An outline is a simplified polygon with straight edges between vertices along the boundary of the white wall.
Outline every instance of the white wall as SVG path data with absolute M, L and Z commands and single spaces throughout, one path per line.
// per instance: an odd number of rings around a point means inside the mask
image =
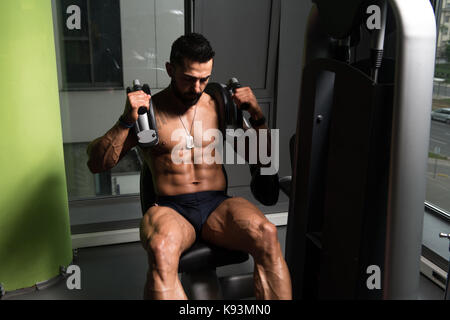
M 267 93 L 256 92 L 257 98 L 273 96 L 271 81 L 266 81 L 266 75 L 272 68 L 269 45 L 277 45 L 270 42 L 271 29 L 278 27 L 270 25 L 274 22 L 272 18 L 273 7 L 277 1 L 267 0 L 197 0 L 195 8 L 194 30 L 203 34 L 210 42 L 216 53 L 212 81 L 226 83 L 232 76 L 238 78 L 242 84 L 248 85 L 255 91 L 267 89 Z

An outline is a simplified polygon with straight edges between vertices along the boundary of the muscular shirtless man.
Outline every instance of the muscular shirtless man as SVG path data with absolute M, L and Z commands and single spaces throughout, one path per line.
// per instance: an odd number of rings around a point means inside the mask
M 240 197 L 230 197 L 225 194 L 226 181 L 221 164 L 191 163 L 174 164 L 170 152 L 179 141 L 171 141 L 172 131 L 181 128 L 194 137 L 194 147 L 187 146 L 182 152 L 190 153 L 193 159 L 195 149 L 204 148 L 213 141 L 203 141 L 203 133 L 192 133 L 192 123 L 200 121 L 202 130 L 217 129 L 219 125 L 215 102 L 209 95 L 203 92 L 211 76 L 214 53 L 208 41 L 200 34 L 190 34 L 179 38 L 173 43 L 170 60 L 165 66 L 172 82 L 170 86 L 151 97 L 142 91 L 128 93 L 124 111 L 118 122 L 103 136 L 91 142 L 88 148 L 90 170 L 95 173 L 110 169 L 132 148 L 137 145 L 137 137 L 127 124 L 134 124 L 138 117 L 138 108 L 142 106 L 149 107 L 150 97 L 155 109 L 159 138 L 159 145 L 142 150 L 153 176 L 157 201 L 144 215 L 140 228 L 141 241 L 148 254 L 149 269 L 147 275 L 144 297 L 155 299 L 187 299 L 177 274 L 180 255 L 191 246 L 198 237 L 218 246 L 246 251 L 254 257 L 254 274 L 256 299 L 292 299 L 290 275 L 277 238 L 277 230 L 254 204 Z M 252 91 L 248 86 L 236 90 L 233 98 L 239 107 L 245 102 L 250 106 L 248 110 L 254 120 L 262 119 L 263 114 Z M 268 128 L 264 123 L 254 129 Z

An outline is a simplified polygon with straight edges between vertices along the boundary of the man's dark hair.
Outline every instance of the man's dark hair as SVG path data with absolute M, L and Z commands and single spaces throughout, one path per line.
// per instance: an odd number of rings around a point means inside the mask
M 197 62 L 203 63 L 208 61 L 214 57 L 215 53 L 212 48 L 209 42 L 203 35 L 196 33 L 189 33 L 178 38 L 172 45 L 170 57 L 170 63 L 174 65 L 184 66 L 184 57 L 192 61 Z

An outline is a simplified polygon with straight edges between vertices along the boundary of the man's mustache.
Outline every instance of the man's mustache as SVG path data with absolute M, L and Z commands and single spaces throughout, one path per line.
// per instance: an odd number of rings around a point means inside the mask
M 196 103 L 200 98 L 203 93 L 203 91 L 199 93 L 194 92 L 182 93 L 177 88 L 175 80 L 172 79 L 171 84 L 173 90 L 176 96 L 186 105 L 192 105 Z

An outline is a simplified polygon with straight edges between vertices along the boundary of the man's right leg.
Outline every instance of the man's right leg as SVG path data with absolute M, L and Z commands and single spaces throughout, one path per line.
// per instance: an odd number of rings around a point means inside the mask
M 186 219 L 171 208 L 162 206 L 152 206 L 146 213 L 141 221 L 140 232 L 140 236 L 142 244 L 148 254 L 149 269 L 147 275 L 147 279 L 144 291 L 144 299 L 169 299 L 174 300 L 187 299 L 178 276 L 178 269 L 179 259 L 182 253 L 186 250 L 194 243 L 196 235 L 193 226 Z

